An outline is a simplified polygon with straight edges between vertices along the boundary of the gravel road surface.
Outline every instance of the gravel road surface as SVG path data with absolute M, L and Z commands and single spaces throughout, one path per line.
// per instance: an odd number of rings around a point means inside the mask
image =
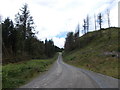
M 79 68 L 77 68 L 73 66 L 67 64 L 63 62 L 62 58 L 62 54 L 60 53 L 57 60 L 56 61 L 50 69 L 42 75 L 39 76 L 27 84 L 19 88 L 118 88 L 118 79 L 117 79 L 104 75 L 90 71 Z

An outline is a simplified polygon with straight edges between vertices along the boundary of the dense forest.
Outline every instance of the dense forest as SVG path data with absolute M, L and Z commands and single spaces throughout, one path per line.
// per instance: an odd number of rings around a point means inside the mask
M 48 40 L 46 38 L 45 42 L 38 40 L 36 36 L 35 26 L 33 18 L 30 14 L 30 11 L 28 10 L 28 6 L 26 3 L 15 16 L 15 18 L 14 22 L 8 17 L 1 23 L 2 25 L 2 55 L 3 61 L 1 62 L 6 63 L 12 62 L 17 62 L 25 60 L 35 59 L 42 58 L 49 58 L 53 57 L 56 52 L 61 51 L 61 49 L 59 47 L 55 46 L 53 41 L 52 39 Z

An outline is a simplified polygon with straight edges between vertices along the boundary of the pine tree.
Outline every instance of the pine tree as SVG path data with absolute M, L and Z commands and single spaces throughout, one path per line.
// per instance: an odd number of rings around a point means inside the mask
M 74 38 L 73 32 L 69 32 L 67 35 L 65 44 L 64 48 L 65 46 L 65 51 L 70 51 L 74 49 L 74 41 L 75 43 Z
M 26 4 L 19 10 L 21 11 L 17 14 L 16 15 L 15 22 L 16 20 L 16 28 L 19 33 L 19 40 L 20 40 L 18 45 L 21 44 L 20 51 L 23 53 L 21 54 L 25 54 L 26 50 L 28 50 L 27 52 L 31 52 L 30 51 L 29 49 L 30 49 L 32 48 L 30 44 L 32 44 L 31 41 L 32 40 L 31 37 L 32 39 L 35 35 L 35 33 L 33 33 L 34 27 L 34 22 L 32 16 L 30 15 L 30 11 L 28 9 L 28 5 Z M 27 41 L 27 46 L 26 44 Z M 28 49 L 25 48 L 30 48 Z
M 97 29 L 96 26 L 96 15 L 94 13 L 94 17 L 95 27 L 95 31 Z
M 8 56 L 9 55 L 11 54 L 12 55 L 15 50 L 15 44 L 16 40 L 14 39 L 15 29 L 14 31 L 14 26 L 12 20 L 11 20 L 9 18 L 5 19 L 5 20 L 2 24 L 2 39 L 3 43 L 2 44 L 4 48 L 3 47 L 3 52 L 6 52 Z

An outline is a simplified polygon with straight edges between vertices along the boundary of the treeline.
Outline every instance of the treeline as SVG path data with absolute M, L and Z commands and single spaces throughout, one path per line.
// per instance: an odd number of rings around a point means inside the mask
M 94 35 L 85 35 L 88 34 L 90 26 L 90 18 L 88 14 L 87 16 L 83 21 L 83 27 L 82 25 L 83 29 L 81 31 L 80 29 L 80 25 L 78 24 L 77 28 L 74 34 L 73 32 L 68 32 L 65 42 L 64 48 L 66 52 L 67 52 L 71 51 L 75 49 L 82 48 L 87 45 L 93 40 L 98 37 L 102 37 L 102 30 L 104 30 L 104 28 L 102 28 L 103 23 L 104 19 L 103 21 L 103 15 L 104 14 L 100 13 L 97 15 L 97 19 L 96 20 L 96 15 L 94 15 L 95 29 L 96 31 L 97 27 L 97 23 L 99 25 L 99 29 L 100 29 L 97 34 L 96 32 Z M 109 28 L 110 28 L 110 12 L 108 9 L 106 14 L 107 16 L 107 23 Z M 111 34 L 110 29 L 108 33 L 108 35 L 107 33 L 109 40 L 111 38 Z M 80 37 L 80 32 L 83 33 L 83 36 Z
M 15 16 L 15 20 L 13 24 L 13 22 L 10 18 L 6 18 L 1 24 L 2 24 L 2 55 L 3 61 L 1 62 L 5 63 L 14 62 L 18 62 L 22 60 L 28 60 L 32 58 L 36 58 L 34 59 L 41 58 L 50 58 L 57 52 L 62 50 L 53 44 L 55 43 L 51 40 L 45 40 L 45 44 L 43 41 L 38 40 L 36 36 L 35 35 L 36 33 L 33 18 L 30 14 L 30 11 L 28 10 L 28 6 L 26 3 Z
M 91 35 L 88 33 L 87 33 L 84 35 L 80 37 L 79 36 L 79 29 L 78 31 L 74 33 L 72 32 L 70 32 L 68 33 L 66 38 L 64 48 L 65 46 L 64 50 L 65 48 L 65 52 L 69 52 L 75 50 L 76 49 L 80 49 L 86 46 L 96 38 L 97 38 L 101 37 L 101 33 L 100 35 L 101 31 L 101 29 L 98 34 L 98 32 Z M 90 35 L 87 35 L 88 34 Z
M 64 50 L 65 48 L 65 52 L 69 52 L 75 50 L 76 49 L 80 49 L 85 47 L 95 40 L 100 38 L 104 36 L 104 34 L 106 35 L 108 39 L 106 40 L 109 40 L 105 42 L 109 42 L 110 39 L 111 41 L 111 32 L 112 34 L 111 29 L 113 28 L 113 29 L 116 27 L 111 27 L 109 28 L 108 29 L 107 33 L 103 33 L 105 32 L 103 31 L 107 29 L 102 28 L 101 30 L 95 31 L 93 32 L 95 33 L 89 32 L 85 33 L 84 35 L 80 37 L 79 34 L 79 30 L 76 32 L 75 33 L 71 32 L 68 33 L 66 38 L 64 48 L 65 46 Z

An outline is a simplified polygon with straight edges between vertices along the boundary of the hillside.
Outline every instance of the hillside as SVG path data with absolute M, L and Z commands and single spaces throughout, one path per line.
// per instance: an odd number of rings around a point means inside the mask
M 120 46 L 118 46 L 118 33 L 120 30 L 120 28 L 119 28 L 111 27 L 113 28 L 109 28 L 96 31 L 90 32 L 86 34 L 81 37 L 78 38 L 78 46 L 73 49 L 72 51 L 66 52 L 64 53 L 63 58 L 64 56 L 64 61 L 69 64 L 82 68 L 86 69 L 100 73 L 117 78 L 120 78 L 120 76 L 118 74 L 118 68 L 120 69 L 118 66 L 118 58 L 120 54 Z M 85 45 L 82 45 L 83 44 Z

